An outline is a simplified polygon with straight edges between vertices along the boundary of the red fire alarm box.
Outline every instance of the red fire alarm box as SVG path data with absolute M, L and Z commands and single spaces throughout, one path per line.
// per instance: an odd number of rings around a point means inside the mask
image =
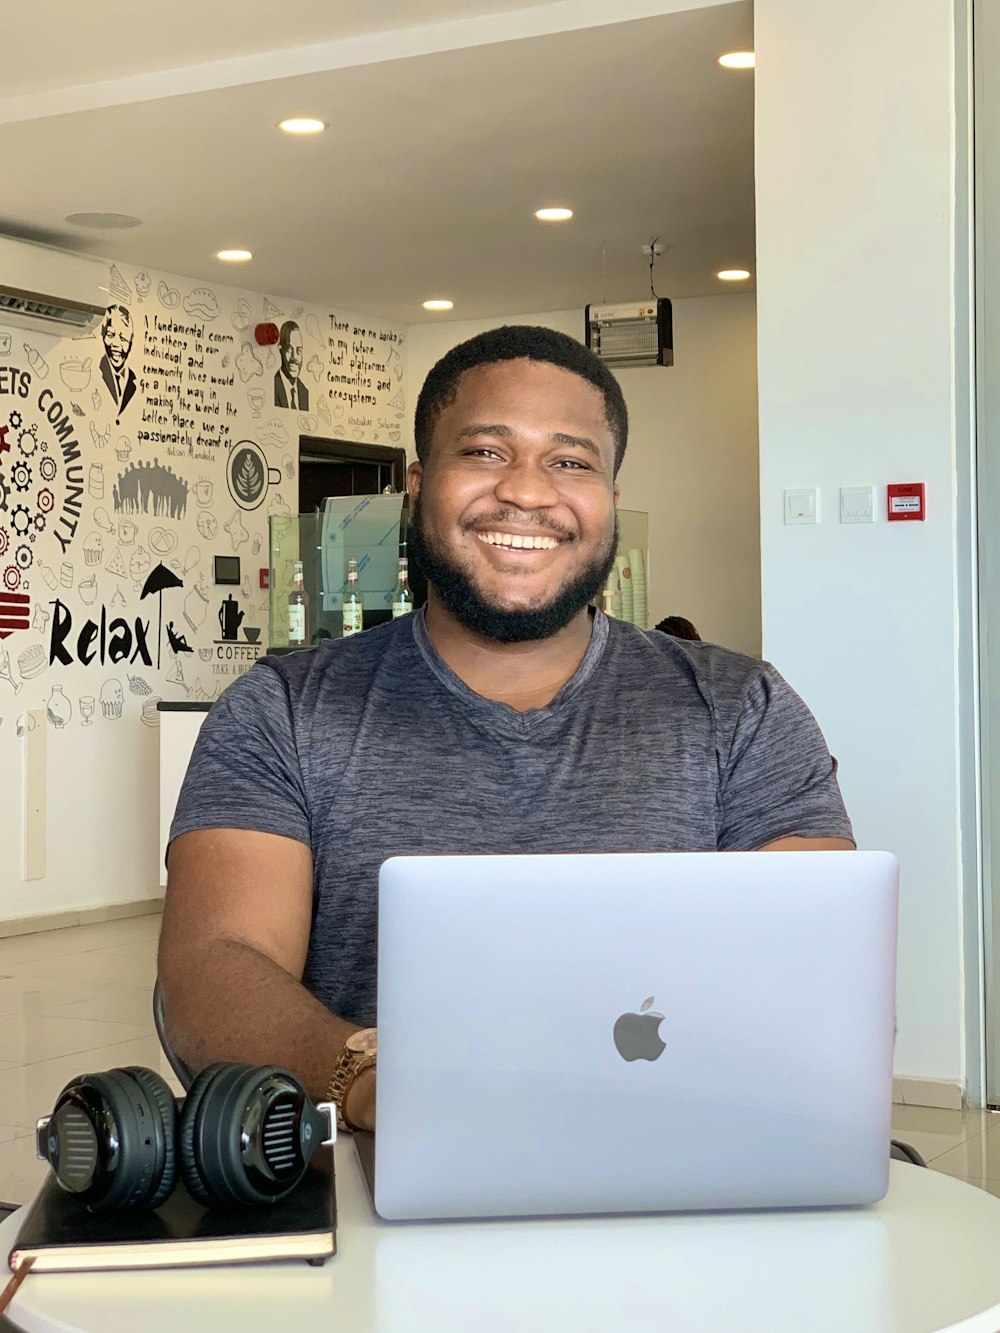
M 925 483 L 905 483 L 903 484 L 889 484 L 887 490 L 887 520 L 892 521 L 923 521 L 925 517 Z

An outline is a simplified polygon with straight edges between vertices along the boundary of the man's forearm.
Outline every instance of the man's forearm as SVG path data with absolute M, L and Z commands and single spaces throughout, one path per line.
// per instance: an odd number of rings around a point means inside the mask
M 172 1046 L 196 1071 L 219 1059 L 257 1065 L 276 1064 L 290 1070 L 302 1081 L 314 1099 L 324 1099 L 339 1051 L 357 1026 L 333 1015 L 295 979 L 275 962 L 246 944 L 231 940 L 214 940 L 197 946 L 188 956 L 172 963 L 161 949 L 159 974 L 164 993 L 167 1033 Z

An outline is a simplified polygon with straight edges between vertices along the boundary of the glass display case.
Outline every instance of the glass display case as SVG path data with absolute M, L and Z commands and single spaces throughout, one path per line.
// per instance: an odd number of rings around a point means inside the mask
M 329 498 L 323 512 L 293 516 L 275 515 L 269 519 L 270 577 L 268 648 L 280 650 L 289 646 L 289 597 L 292 592 L 295 562 L 301 562 L 307 605 L 306 643 L 313 644 L 324 638 L 341 638 L 348 559 L 356 559 L 366 628 L 390 619 L 400 541 L 405 538 L 406 513 L 402 494 Z M 619 510 L 619 535 L 617 572 L 613 576 L 618 598 L 614 613 L 639 625 L 646 626 L 649 581 L 648 560 L 648 514 L 639 511 Z
M 359 590 L 363 601 L 366 628 L 391 618 L 392 594 L 396 584 L 400 539 L 405 530 L 404 494 L 328 498 L 323 511 L 295 516 L 276 515 L 269 518 L 270 572 L 269 620 L 269 648 L 288 647 L 289 639 L 288 609 L 296 562 L 301 562 L 307 605 L 306 643 L 314 643 L 323 638 L 337 638 L 342 636 L 344 594 L 349 558 L 357 561 Z

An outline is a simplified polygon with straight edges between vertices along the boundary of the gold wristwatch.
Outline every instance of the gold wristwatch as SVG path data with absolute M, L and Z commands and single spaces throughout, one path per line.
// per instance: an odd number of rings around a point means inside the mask
M 377 1045 L 377 1028 L 368 1028 L 357 1031 L 350 1036 L 338 1056 L 328 1090 L 328 1100 L 336 1105 L 338 1129 L 353 1131 L 359 1127 L 348 1120 L 344 1113 L 344 1104 L 357 1076 L 364 1070 L 376 1065 Z

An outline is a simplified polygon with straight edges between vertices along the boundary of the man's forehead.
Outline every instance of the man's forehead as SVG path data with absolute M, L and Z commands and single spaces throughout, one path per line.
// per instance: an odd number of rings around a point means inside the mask
M 524 358 L 518 358 L 476 365 L 463 372 L 456 381 L 453 402 L 460 402 L 463 406 L 496 393 L 514 390 L 521 391 L 533 386 L 549 394 L 556 394 L 579 405 L 582 410 L 592 409 L 604 415 L 604 398 L 600 389 L 575 372 L 552 363 Z
M 463 372 L 455 382 L 453 394 L 442 412 L 452 408 L 452 419 L 478 419 L 492 407 L 517 412 L 521 408 L 542 414 L 549 405 L 561 415 L 590 423 L 595 431 L 598 426 L 610 444 L 612 433 L 603 392 L 598 387 L 575 372 L 549 362 L 518 358 L 474 366 Z M 491 424 L 503 424 L 491 419 Z

